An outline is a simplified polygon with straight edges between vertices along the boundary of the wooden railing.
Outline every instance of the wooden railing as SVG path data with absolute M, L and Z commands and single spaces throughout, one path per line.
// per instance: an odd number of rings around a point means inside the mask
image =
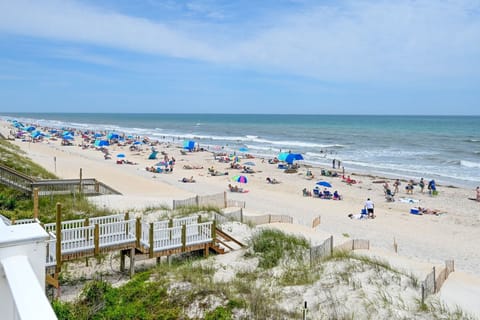
M 49 233 L 50 239 L 47 244 L 47 267 L 55 266 L 58 259 L 65 255 L 79 256 L 83 253 L 99 253 L 101 249 L 128 244 L 152 255 L 159 251 L 182 248 L 189 246 L 212 242 L 215 233 L 213 229 L 213 222 L 198 223 L 200 216 L 191 216 L 149 223 L 142 222 L 140 218 L 125 220 L 125 215 L 119 214 L 110 216 L 64 221 L 60 223 L 60 242 L 57 236 L 57 224 L 51 223 L 44 225 L 45 230 Z M 60 243 L 60 251 L 57 250 Z
M 0 164 L 0 182 L 10 187 L 26 193 L 31 193 L 33 189 L 32 190 L 32 185 L 35 181 L 34 179 L 22 173 L 8 167 L 4 165 Z
M 0 164 L 0 183 L 16 189 L 26 193 L 32 194 L 34 189 L 38 188 L 39 192 L 39 196 L 43 196 L 55 194 L 70 194 L 81 193 L 87 195 L 97 195 L 101 194 L 105 195 L 114 194 L 121 194 L 120 192 L 93 178 L 81 179 L 61 179 L 37 180 L 29 176 L 15 170 L 4 165 Z

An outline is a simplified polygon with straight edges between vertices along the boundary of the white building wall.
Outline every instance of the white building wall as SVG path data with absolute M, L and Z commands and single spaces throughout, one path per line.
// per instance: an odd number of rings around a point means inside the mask
M 30 224 L 6 226 L 0 221 L 0 318 L 5 320 L 14 319 L 56 319 L 52 309 L 45 295 L 45 277 L 46 243 L 48 236 L 44 229 L 38 224 L 34 223 Z

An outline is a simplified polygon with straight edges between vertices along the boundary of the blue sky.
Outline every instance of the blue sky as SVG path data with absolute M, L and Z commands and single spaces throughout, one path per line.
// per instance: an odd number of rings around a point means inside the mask
M 365 0 L 338 1 L 306 0 L 223 1 L 87 0 L 0 0 L 0 112 L 163 112 L 357 114 L 480 114 L 480 0 L 371 1 Z

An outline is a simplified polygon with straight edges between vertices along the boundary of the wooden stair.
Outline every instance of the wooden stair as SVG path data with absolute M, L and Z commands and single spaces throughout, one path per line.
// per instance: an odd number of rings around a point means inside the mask
M 232 237 L 232 236 L 218 228 L 216 228 L 216 232 L 215 245 L 209 247 L 214 251 L 219 254 L 223 254 L 227 252 L 234 251 L 235 247 L 232 243 L 232 242 L 238 246 L 242 248 L 246 246 L 246 245 Z

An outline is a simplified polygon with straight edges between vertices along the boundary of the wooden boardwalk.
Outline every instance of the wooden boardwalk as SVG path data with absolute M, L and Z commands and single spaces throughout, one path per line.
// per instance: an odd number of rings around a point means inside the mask
M 35 189 L 38 189 L 38 195 L 43 196 L 65 194 L 70 194 L 81 193 L 85 195 L 97 195 L 120 194 L 120 192 L 93 178 L 81 179 L 61 179 L 37 180 L 29 176 L 15 170 L 7 166 L 0 164 L 0 183 L 27 194 L 33 194 Z
M 230 249 L 232 248 L 224 243 L 233 239 L 216 228 L 216 221 L 201 222 L 200 216 L 191 216 L 149 223 L 143 222 L 140 218 L 130 219 L 128 213 L 107 216 L 66 221 L 61 221 L 61 206 L 57 204 L 57 222 L 42 225 L 50 236 L 47 246 L 46 266 L 48 283 L 58 288 L 58 278 L 63 262 L 79 259 L 98 256 L 99 254 L 116 251 L 120 252 L 120 270 L 125 272 L 125 257 L 130 258 L 130 275 L 134 274 L 135 256 L 140 255 L 149 258 L 156 258 L 158 262 L 160 257 L 195 251 L 203 251 L 207 257 L 210 249 L 220 254 L 226 252 L 219 244 Z M 18 220 L 15 224 L 39 222 L 34 219 Z M 220 232 L 221 241 L 216 237 L 216 232 Z

